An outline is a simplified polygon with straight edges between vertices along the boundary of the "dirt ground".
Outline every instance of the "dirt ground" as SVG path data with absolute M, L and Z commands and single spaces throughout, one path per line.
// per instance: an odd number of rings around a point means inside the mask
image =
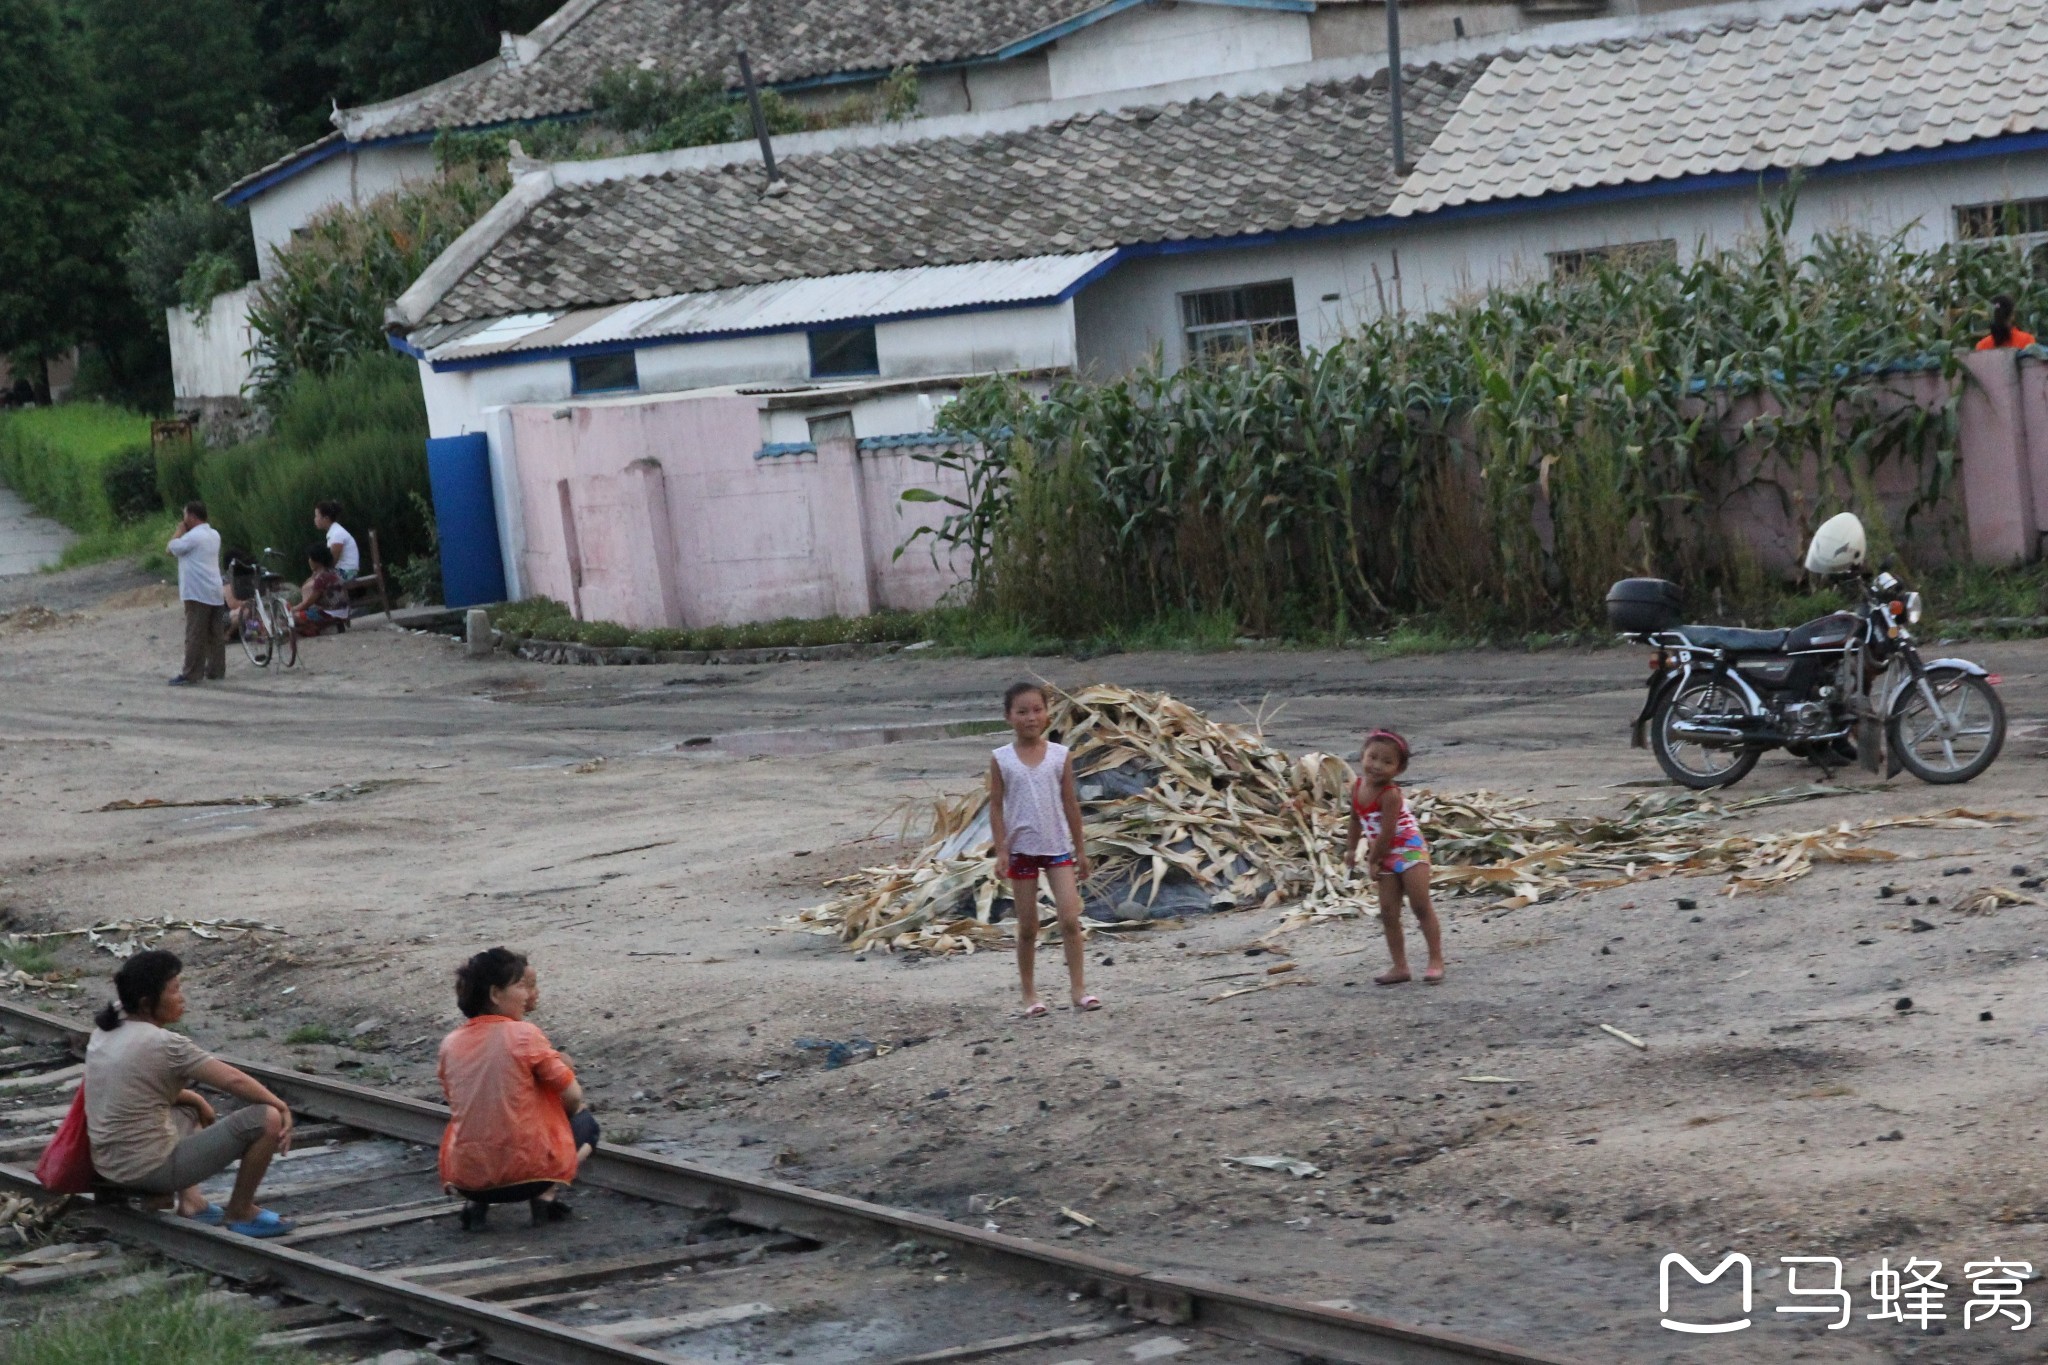
M 2003 675 L 2012 738 L 1988 777 L 1955 790 L 1841 774 L 1857 794 L 1758 810 L 1732 828 L 1795 829 L 1965 805 L 2032 816 L 2011 829 L 1883 833 L 1901 863 L 1826 865 L 1781 892 L 1728 899 L 1716 880 L 1660 881 L 1494 915 L 1487 900 L 1444 900 L 1451 972 L 1441 989 L 1372 987 L 1385 950 L 1371 921 L 1314 925 L 1285 940 L 1300 965 L 1284 988 L 1208 1003 L 1271 961 L 1242 955 L 1274 912 L 1208 916 L 1090 942 L 1090 975 L 1107 1008 L 1020 1022 L 1008 958 L 856 958 L 828 939 L 783 931 L 828 878 L 885 858 L 921 804 L 977 780 L 990 741 L 974 737 L 742 758 L 685 740 L 747 731 L 986 719 L 1015 675 L 1166 689 L 1226 719 L 1260 713 L 1283 748 L 1352 751 L 1367 724 L 1395 725 L 1417 742 L 1412 785 L 1530 795 L 1556 810 L 1614 810 L 1658 770 L 1625 743 L 1643 666 L 1638 652 L 1462 653 L 1372 663 L 1355 654 L 1284 651 L 976 662 L 928 656 L 748 667 L 567 668 L 465 657 L 452 641 L 376 628 L 307 644 L 296 675 L 268 677 L 234 655 L 225 684 L 170 690 L 180 623 L 166 595 L 117 578 L 9 584 L 0 611 L 36 599 L 72 614 L 0 636 L 0 904 L 16 929 L 70 928 L 127 916 L 257 916 L 289 932 L 248 942 L 169 941 L 187 957 L 192 1032 L 220 1049 L 432 1095 L 434 1046 L 454 1015 L 451 968 L 473 949 L 503 940 L 535 957 L 546 997 L 538 1019 L 575 1059 L 613 1136 L 1044 1239 L 1072 1234 L 1105 1256 L 1247 1283 L 1593 1362 L 2006 1361 L 2048 1356 L 2048 1327 L 1962 1326 L 1970 1260 L 2048 1261 L 2040 1070 L 2048 910 L 2024 905 L 1969 918 L 1944 910 L 1964 890 L 2046 873 L 2048 644 L 1961 646 Z M 1712 1339 L 1659 1328 L 1658 1259 L 1677 1250 L 1706 1269 L 1732 1249 L 1757 1262 L 1754 1326 Z M 1916 1257 L 1943 1261 L 1947 1319 L 1929 1331 L 1870 1319 L 1870 1270 Z M 1787 1255 L 1843 1257 L 1855 1320 L 1780 1315 Z M 116 799 L 196 802 L 380 783 L 347 800 L 264 809 L 221 805 L 100 813 Z M 860 1037 L 893 1050 L 833 1071 L 796 1040 Z M 1737 791 L 1754 794 L 1812 781 L 1816 770 L 1773 755 Z M 1223 1164 L 1249 1153 L 1299 1157 L 1323 1169 L 1311 1180 Z M 349 1045 L 286 1045 L 294 1027 L 375 1022 Z M 1673 1316 L 1727 1317 L 1718 1289 L 1673 1295 Z M 103 976 L 113 959 L 70 942 L 64 963 Z M 1641 1053 L 1596 1029 L 1605 1021 L 1650 1042 Z M 1104 1231 L 1073 1233 L 1060 1207 L 1085 1211 Z M 970 1214 L 974 1194 L 1015 1201 Z

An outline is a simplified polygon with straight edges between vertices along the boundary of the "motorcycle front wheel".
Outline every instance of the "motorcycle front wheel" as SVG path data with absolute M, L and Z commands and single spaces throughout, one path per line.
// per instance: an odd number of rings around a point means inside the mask
M 1709 745 L 1673 733 L 1674 723 L 1708 715 L 1750 715 L 1750 709 L 1743 695 L 1718 680 L 1709 678 L 1689 682 L 1667 694 L 1658 706 L 1652 721 L 1651 747 L 1660 766 L 1672 780 L 1691 789 L 1706 790 L 1731 785 L 1752 771 L 1760 756 L 1757 749 Z
M 2006 720 L 2001 700 L 1987 679 L 1955 669 L 1928 670 L 1924 678 L 1937 703 L 1932 709 L 1918 685 L 1910 682 L 1898 700 L 1887 722 L 1887 742 L 1892 764 L 1933 785 L 1965 783 L 1982 774 L 1998 756 L 2005 738 Z

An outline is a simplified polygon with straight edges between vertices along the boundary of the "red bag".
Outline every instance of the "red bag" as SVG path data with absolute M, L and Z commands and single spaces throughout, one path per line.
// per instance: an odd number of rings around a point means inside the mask
M 37 1180 L 49 1192 L 64 1194 L 82 1194 L 90 1191 L 97 1174 L 92 1163 L 86 1116 L 84 1087 L 82 1083 L 75 1093 L 70 1110 L 38 1162 L 35 1172 Z

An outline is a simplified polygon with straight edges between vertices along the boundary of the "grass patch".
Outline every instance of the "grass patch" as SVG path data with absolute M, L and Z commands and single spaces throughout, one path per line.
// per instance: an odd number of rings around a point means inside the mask
M 150 447 L 150 422 L 147 416 L 107 404 L 87 402 L 21 410 L 0 415 L 0 477 L 40 512 L 81 533 L 112 530 L 156 511 L 155 460 Z
M 177 532 L 178 519 L 168 512 L 123 526 L 88 531 L 66 548 L 57 564 L 45 573 L 132 557 L 144 571 L 167 574 L 175 571 L 175 562 L 163 547 Z
M 0 965 L 20 970 L 33 975 L 41 975 L 57 970 L 58 963 L 52 950 L 43 943 L 0 938 Z
M 295 1350 L 265 1350 L 256 1345 L 267 1326 L 259 1314 L 243 1306 L 204 1301 L 202 1284 L 183 1288 L 163 1284 L 117 1300 L 93 1300 L 81 1294 L 50 1300 L 26 1328 L 9 1327 L 4 1357 L 12 1365 L 258 1365 L 311 1365 L 312 1357 Z
M 341 1035 L 328 1025 L 320 1023 L 313 1023 L 296 1026 L 288 1032 L 284 1041 L 290 1045 L 313 1045 L 338 1043 L 341 1039 Z

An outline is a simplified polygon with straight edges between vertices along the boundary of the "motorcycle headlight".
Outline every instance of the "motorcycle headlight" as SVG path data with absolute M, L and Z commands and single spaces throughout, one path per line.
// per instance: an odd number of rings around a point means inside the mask
M 1918 624 L 1922 617 L 1923 607 L 1921 596 L 1918 592 L 1907 592 L 1904 598 L 1904 617 L 1908 624 Z

